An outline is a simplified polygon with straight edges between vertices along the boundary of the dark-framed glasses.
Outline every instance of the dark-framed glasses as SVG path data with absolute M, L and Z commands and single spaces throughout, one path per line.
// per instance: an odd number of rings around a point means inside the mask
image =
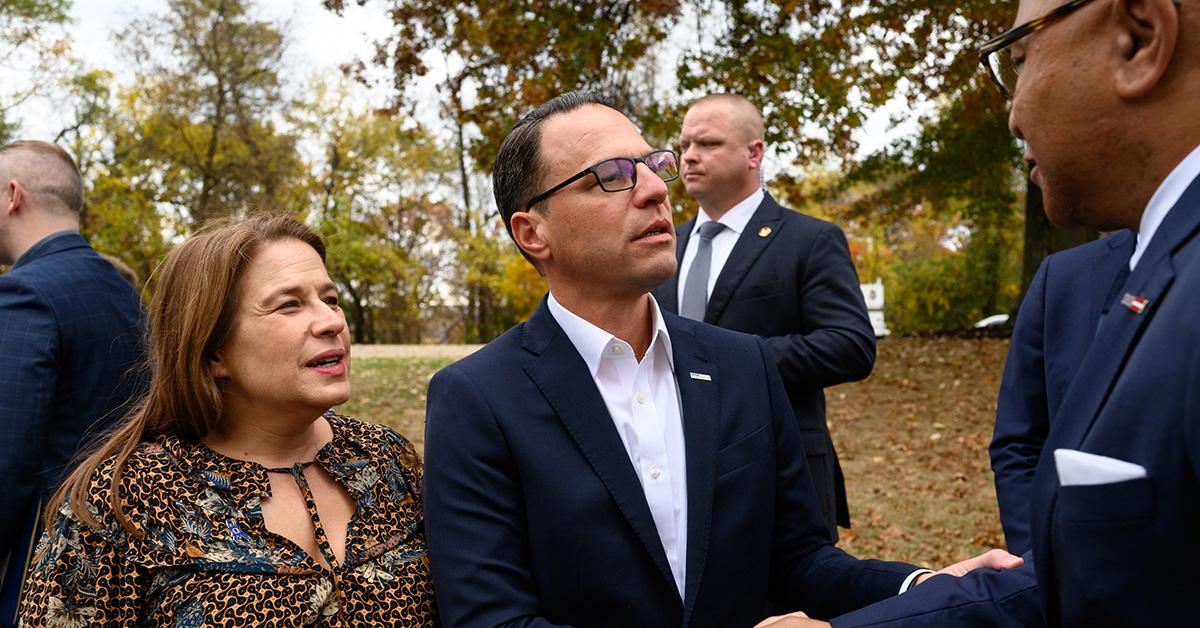
M 1012 58 L 1011 46 L 1022 38 L 1046 28 L 1087 4 L 1093 0 L 1071 0 L 1044 15 L 1017 26 L 1002 34 L 988 41 L 979 48 L 980 62 L 988 71 L 992 79 L 1007 98 L 1011 99 L 1022 68 Z
M 600 188 L 606 192 L 617 192 L 634 188 L 637 182 L 637 164 L 641 163 L 666 183 L 679 177 L 678 156 L 674 151 L 666 149 L 652 151 L 641 158 L 631 158 L 621 157 L 608 159 L 597 163 L 583 170 L 528 201 L 525 208 L 527 210 L 567 186 L 590 174 L 594 176 Z

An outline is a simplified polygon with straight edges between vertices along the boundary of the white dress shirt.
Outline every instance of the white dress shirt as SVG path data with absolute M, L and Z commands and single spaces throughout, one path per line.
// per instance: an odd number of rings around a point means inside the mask
M 1135 250 L 1129 261 L 1130 271 L 1134 270 L 1149 244 L 1154 234 L 1170 210 L 1195 179 L 1200 176 L 1200 146 L 1198 146 L 1174 168 L 1153 195 L 1141 218 Z
M 687 494 L 685 449 L 680 397 L 674 371 L 671 341 L 658 305 L 651 296 L 655 326 L 648 352 L 639 363 L 629 344 L 564 308 L 550 292 L 548 306 L 551 314 L 583 358 L 604 401 L 641 484 L 681 598 L 684 594 L 687 547 Z M 906 592 L 920 575 L 932 571 L 919 569 L 907 576 L 898 593 Z
M 765 196 L 763 188 L 758 188 L 748 197 L 735 205 L 717 221 L 727 227 L 711 238 L 711 262 L 706 291 L 706 297 L 711 296 L 715 284 L 739 237 Z M 700 226 L 712 220 L 702 208 L 698 213 L 680 264 L 678 299 L 678 311 L 682 311 L 683 288 L 686 284 L 687 276 L 697 252 L 698 240 L 697 234 Z
M 586 363 L 611 417 L 641 484 L 676 584 L 682 598 L 685 581 L 687 534 L 687 498 L 685 450 L 680 398 L 675 377 L 670 337 L 657 304 L 651 296 L 655 325 L 649 349 L 640 363 L 629 344 L 576 315 L 560 304 L 551 292 L 547 300 L 550 312 Z

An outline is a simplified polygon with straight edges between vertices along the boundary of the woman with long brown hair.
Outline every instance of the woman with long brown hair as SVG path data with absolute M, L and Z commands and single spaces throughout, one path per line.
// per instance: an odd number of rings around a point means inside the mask
M 47 529 L 25 584 L 20 613 L 22 625 L 336 625 L 370 623 L 416 626 L 436 624 L 421 512 L 421 468 L 412 444 L 387 427 L 357 422 L 328 410 L 349 398 L 350 337 L 324 264 L 325 248 L 319 237 L 297 220 L 282 215 L 260 215 L 200 232 L 175 248 L 161 265 L 150 309 L 151 389 L 122 426 L 69 477 L 50 504 Z

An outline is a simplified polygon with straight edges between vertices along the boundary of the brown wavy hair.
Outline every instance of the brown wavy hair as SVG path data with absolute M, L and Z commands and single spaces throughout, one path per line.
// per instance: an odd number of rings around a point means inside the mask
M 221 388 L 210 370 L 210 362 L 228 338 L 237 307 L 241 281 L 250 262 L 263 244 L 292 238 L 310 245 L 325 261 L 325 247 L 320 237 L 298 220 L 285 214 L 264 213 L 207 226 L 171 250 L 154 274 L 157 282 L 148 311 L 149 324 L 148 355 L 150 378 L 148 390 L 127 415 L 75 469 L 48 503 L 45 515 L 47 531 L 54 528 L 63 499 L 68 499 L 75 514 L 94 528 L 101 524 L 87 510 L 88 489 L 95 471 L 110 458 L 116 458 L 108 495 L 116 520 L 131 534 L 141 534 L 124 512 L 120 495 L 120 483 L 125 465 L 140 443 L 168 434 L 194 442 L 206 436 L 223 417 L 223 400 Z

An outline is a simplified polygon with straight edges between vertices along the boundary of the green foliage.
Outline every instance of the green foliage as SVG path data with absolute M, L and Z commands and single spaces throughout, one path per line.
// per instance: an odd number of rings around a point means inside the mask
M 524 271 L 513 258 L 524 260 L 514 249 L 515 245 L 498 232 L 502 227 L 495 215 L 483 216 L 476 214 L 470 217 L 471 223 L 465 227 L 456 228 L 453 232 L 457 246 L 451 284 L 462 287 L 462 294 L 469 299 L 461 305 L 467 308 L 475 307 L 476 311 L 464 317 L 463 341 L 469 343 L 486 342 L 496 337 L 514 324 L 521 321 L 530 300 L 536 300 L 545 292 L 545 285 L 522 281 Z M 530 292 L 522 293 L 521 288 L 528 288 Z
M 96 250 L 118 257 L 137 273 L 144 283 L 149 279 L 158 262 L 170 247 L 173 236 L 178 233 L 159 211 L 151 183 L 155 178 L 154 165 L 131 157 L 125 147 L 130 143 L 130 131 L 125 125 L 121 105 L 112 103 L 111 73 L 95 70 L 81 73 L 69 78 L 65 86 L 72 111 L 66 127 L 59 132 L 56 141 L 76 157 L 85 185 L 85 201 L 82 213 L 82 230 Z
M 425 323 L 438 305 L 437 281 L 445 263 L 439 242 L 447 238 L 453 208 L 434 198 L 446 182 L 446 172 L 452 168 L 449 153 L 425 130 L 384 112 L 360 111 L 348 106 L 349 86 L 318 81 L 311 90 L 315 97 L 298 112 L 296 123 L 320 147 L 321 155 L 314 160 L 310 189 L 315 220 L 327 242 L 329 272 L 345 297 L 343 305 L 357 342 L 419 342 L 425 337 Z
M 526 320 L 534 313 L 547 289 L 545 280 L 537 270 L 512 247 L 508 247 L 502 255 L 501 266 L 501 275 L 497 293 L 507 305 L 511 320 L 507 323 L 514 324 Z
M 1020 178 L 1020 156 L 1007 127 L 1007 113 L 1001 107 L 1003 100 L 994 90 L 962 94 L 932 115 L 921 118 L 922 127 L 917 136 L 902 140 L 869 157 L 858 167 L 837 183 L 842 189 L 859 183 L 877 184 L 870 192 L 859 197 L 852 206 L 853 214 L 878 220 L 903 221 L 911 207 L 923 204 L 942 215 L 952 215 L 964 202 L 966 218 L 982 218 L 1008 212 L 1018 202 L 1023 191 Z
M 855 63 L 858 42 L 848 38 L 842 23 L 845 14 L 838 4 L 822 0 L 776 0 L 752 3 L 730 0 L 697 0 L 698 45 L 687 49 L 676 71 L 680 88 L 691 93 L 734 92 L 755 100 L 765 116 L 767 142 L 787 154 L 809 161 L 819 161 L 828 155 L 847 156 L 856 148 L 851 134 L 862 125 L 865 111 L 856 100 L 854 87 L 861 81 L 864 70 Z
M 71 5 L 71 0 L 4 0 L 0 5 L 0 24 L 19 19 L 52 23 L 62 23 L 68 19 L 68 12 Z
M 70 0 L 1 0 L 0 5 L 0 70 L 6 78 L 4 91 L 0 91 L 0 143 L 10 141 L 20 126 L 20 121 L 13 118 L 11 111 L 14 107 L 39 94 L 60 77 L 73 62 L 69 57 L 69 43 L 62 29 L 68 19 Z
M 122 146 L 129 159 L 153 164 L 157 176 L 147 192 L 161 206 L 170 208 L 181 222 L 196 224 L 257 208 L 300 209 L 304 190 L 296 185 L 303 171 L 294 136 L 278 129 L 274 118 L 284 112 L 277 71 L 284 51 L 284 37 L 276 27 L 249 17 L 247 0 L 170 0 L 167 15 L 135 21 L 121 36 L 139 69 L 136 83 L 122 95 L 126 142 Z
M 909 234 L 912 239 L 900 247 L 891 263 L 885 266 L 880 273 L 886 288 L 885 317 L 890 328 L 898 334 L 937 332 L 970 328 L 973 323 L 987 316 L 1008 312 L 1009 306 L 1017 296 L 1020 286 L 1021 255 L 1019 251 L 1020 231 L 1012 226 L 1019 218 L 1014 210 L 1006 221 L 980 226 L 967 236 L 965 246 L 956 251 L 944 247 L 941 231 Z
M 651 73 L 638 70 L 654 47 L 665 38 L 680 10 L 679 0 L 647 0 L 639 3 L 620 0 L 555 0 L 501 3 L 479 0 L 379 0 L 396 26 L 390 36 L 379 42 L 375 62 L 390 68 L 394 75 L 396 109 L 409 109 L 417 96 L 421 78 L 433 74 L 441 91 L 444 110 L 453 122 L 478 128 L 479 137 L 469 142 L 469 152 L 478 169 L 488 172 L 499 144 L 520 113 L 564 91 L 585 87 L 604 88 L 638 114 L 649 96 L 642 86 Z M 325 7 L 338 12 L 346 6 L 346 0 L 324 0 Z M 354 67 L 360 77 L 365 75 L 365 66 Z
M 145 285 L 150 280 L 158 263 L 170 248 L 172 241 L 166 235 L 169 231 L 162 217 L 156 210 L 155 204 L 138 189 L 130 185 L 119 164 L 112 172 L 97 172 L 90 181 L 86 191 L 87 211 L 83 232 L 96 250 L 118 257 L 137 273 Z
M 931 332 L 965 328 L 980 317 L 980 310 L 971 298 L 975 290 L 966 271 L 965 256 L 947 252 L 939 255 L 899 262 L 884 272 L 883 278 L 888 290 L 885 305 L 885 317 L 892 331 L 897 334 Z
M 868 68 L 859 87 L 867 102 L 877 105 L 895 97 L 911 103 L 930 101 L 937 104 L 933 114 L 921 118 L 919 134 L 882 151 L 857 165 L 846 179 L 845 185 L 874 184 L 876 193 L 864 197 L 855 211 L 860 217 L 895 221 L 916 206 L 943 208 L 966 202 L 964 215 L 975 221 L 1002 221 L 1013 206 L 1024 206 L 1023 260 L 1019 276 L 1020 296 L 1043 258 L 1050 253 L 1096 238 L 1096 233 L 1083 230 L 1067 232 L 1052 227 L 1044 216 L 1040 194 L 1026 179 L 1018 148 L 1007 127 L 1007 105 L 980 67 L 975 46 L 1012 26 L 1015 4 L 990 0 L 932 3 L 910 0 L 884 3 L 848 0 L 846 30 L 853 33 L 872 54 L 861 57 Z M 1016 311 L 1016 299 L 1007 308 L 999 302 L 996 311 Z
M 1019 152 L 1006 127 L 1006 104 L 979 69 L 973 46 L 1010 25 L 1012 4 L 981 0 L 948 3 L 797 0 L 649 0 L 638 3 L 604 0 L 497 3 L 477 0 L 352 0 L 383 7 L 394 26 L 369 64 L 388 71 L 393 93 L 386 112 L 352 106 L 348 86 L 317 81 L 299 102 L 286 100 L 279 71 L 287 37 L 278 26 L 254 18 L 253 0 L 168 0 L 165 13 L 137 20 L 119 36 L 137 69 L 134 81 L 120 85 L 105 71 L 84 71 L 63 78 L 71 120 L 56 139 L 76 154 L 88 185 L 84 228 L 98 248 L 118 255 L 146 278 L 165 250 L 200 222 L 265 207 L 301 213 L 329 239 L 330 273 L 339 284 L 356 341 L 489 340 L 533 311 L 545 289 L 544 280 L 519 256 L 489 207 L 486 177 L 501 139 L 522 112 L 569 88 L 600 87 L 613 94 L 656 146 L 674 143 L 683 109 L 693 96 L 720 91 L 746 93 L 763 108 L 773 154 L 794 161 L 768 187 L 789 205 L 832 220 L 846 228 L 863 280 L 886 279 L 892 327 L 901 331 L 956 328 L 1009 307 L 1024 188 Z M 38 51 L 40 81 L 60 79 L 68 50 L 54 34 L 67 16 L 68 0 L 11 0 L 1 5 L 0 62 Z M 895 98 L 912 106 L 933 102 L 914 135 L 863 158 L 854 140 L 869 111 Z M 444 127 L 423 128 L 409 115 L 434 95 Z M 697 207 L 678 182 L 670 189 L 677 221 L 694 214 Z M 0 94 L 0 140 L 19 123 L 5 113 L 20 93 Z M 357 63 L 346 70 L 366 82 L 372 68 Z M 349 0 L 323 0 L 327 9 L 340 12 Z

